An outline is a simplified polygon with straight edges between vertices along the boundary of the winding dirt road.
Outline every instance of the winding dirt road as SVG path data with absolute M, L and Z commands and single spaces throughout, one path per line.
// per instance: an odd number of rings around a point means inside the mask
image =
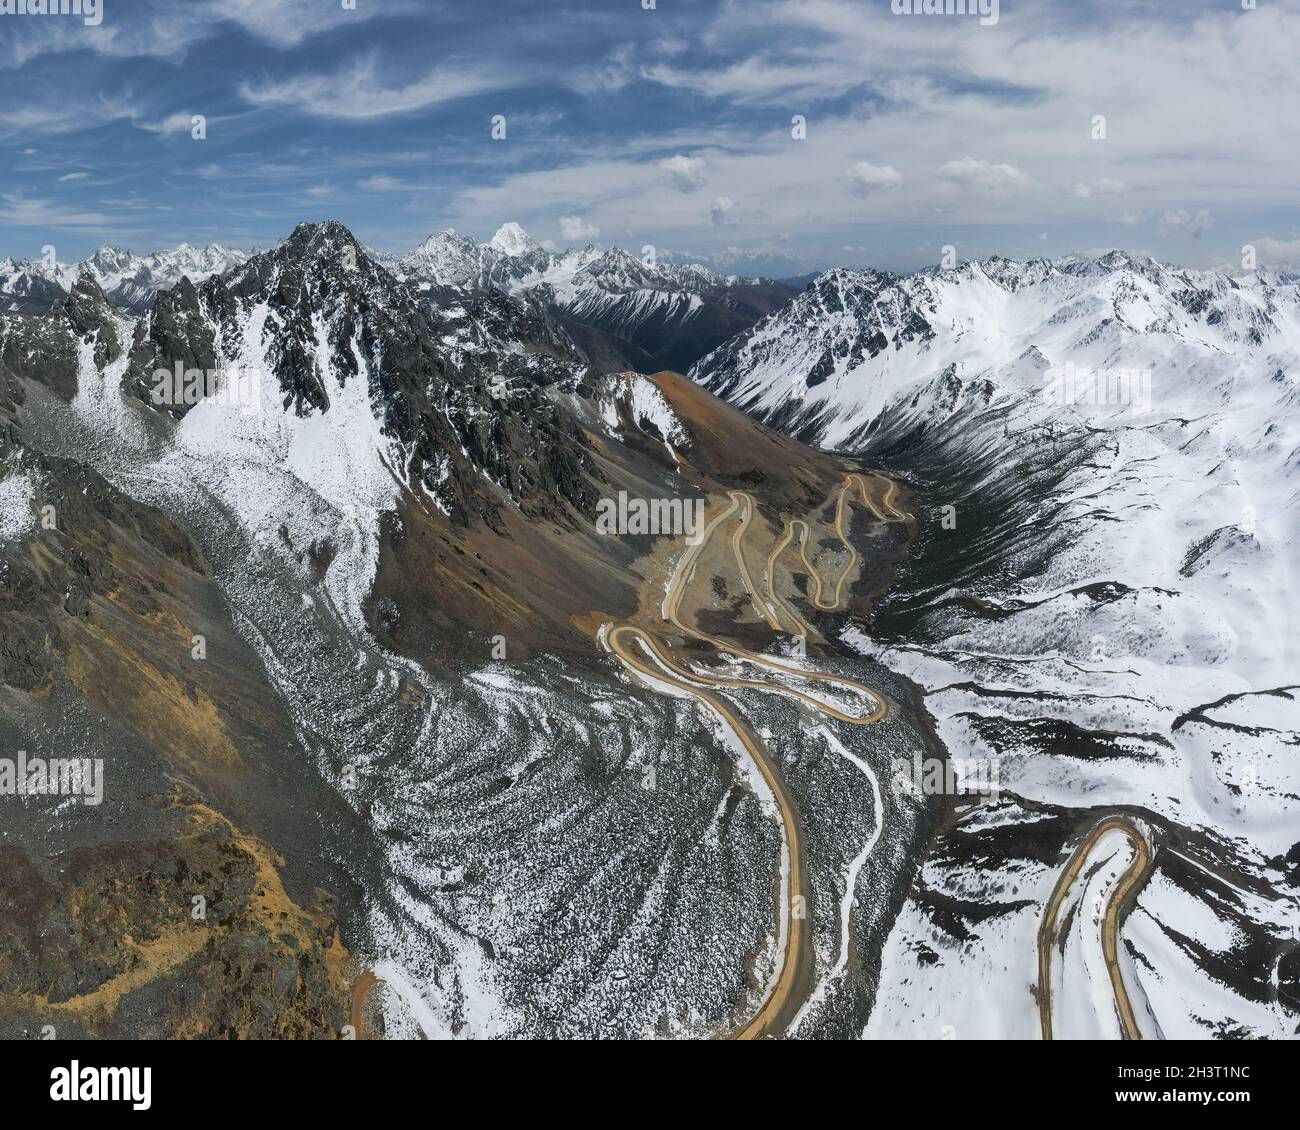
M 879 520 L 889 522 L 908 520 L 893 504 L 898 485 L 890 481 L 878 506 L 862 475 L 849 474 L 839 489 L 835 530 L 850 556 L 835 585 L 835 602 L 823 602 L 823 582 L 805 552 L 809 526 L 801 519 L 787 520 L 781 538 L 766 559 L 765 594 L 758 590 L 745 555 L 744 539 L 752 523 L 757 504 L 747 492 L 730 491 L 728 506 L 709 522 L 698 542 L 685 549 L 671 575 L 662 607 L 664 621 L 687 637 L 789 679 L 836 687 L 871 704 L 863 713 L 854 713 L 779 681 L 743 678 L 703 673 L 673 658 L 668 642 L 646 627 L 630 623 L 607 625 L 601 637 L 608 650 L 635 674 L 692 696 L 712 710 L 737 737 L 762 775 L 780 812 L 783 828 L 783 875 L 779 919 L 783 948 L 781 970 L 756 1014 L 733 1035 L 738 1039 L 754 1039 L 784 1034 L 797 1012 L 812 974 L 813 958 L 805 914 L 793 913 L 798 898 L 803 909 L 811 906 L 799 813 L 783 785 L 775 758 L 743 718 L 717 689 L 757 689 L 794 697 L 810 708 L 852 725 L 874 724 L 886 715 L 887 703 L 876 691 L 856 681 L 792 665 L 743 648 L 702 631 L 685 621 L 679 609 L 703 553 L 723 524 L 740 517 L 729 543 L 742 581 L 756 607 L 772 629 L 806 639 L 808 627 L 775 588 L 775 565 L 794 537 L 796 527 L 802 527 L 801 558 L 815 588 L 814 605 L 824 612 L 842 608 L 845 582 L 861 558 L 850 543 L 847 525 L 849 492 L 854 492 Z
M 1118 958 L 1120 918 L 1132 896 L 1150 874 L 1154 852 L 1146 835 L 1129 816 L 1117 815 L 1107 817 L 1092 827 L 1075 848 L 1060 875 L 1045 908 L 1038 935 L 1038 999 L 1042 1039 L 1053 1039 L 1051 983 L 1051 953 L 1056 942 L 1061 905 L 1102 836 L 1117 831 L 1124 835 L 1134 848 L 1135 858 L 1117 883 L 1104 911 L 1101 932 L 1103 954 L 1111 982 L 1117 1016 L 1125 1039 L 1140 1040 L 1142 1036 L 1123 977 Z
M 354 984 L 350 1018 L 350 1023 L 356 1040 L 366 1039 L 365 1006 L 369 994 L 374 987 L 381 983 L 373 971 L 368 969 L 361 972 Z

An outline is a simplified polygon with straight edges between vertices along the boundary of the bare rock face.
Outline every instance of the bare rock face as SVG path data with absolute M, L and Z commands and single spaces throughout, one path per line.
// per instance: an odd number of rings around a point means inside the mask
M 487 472 L 527 513 L 560 514 L 566 504 L 586 509 L 593 500 L 580 438 L 547 404 L 546 389 L 576 384 L 585 368 L 574 347 L 548 311 L 536 303 L 512 301 L 499 293 L 484 293 L 443 313 L 401 284 L 337 222 L 299 226 L 284 244 L 194 288 L 186 280 L 164 293 L 137 326 L 124 387 L 150 403 L 157 371 L 243 369 L 254 371 L 285 410 L 301 417 L 332 410 L 327 371 L 343 382 L 361 379 L 384 432 L 402 447 L 404 476 L 431 494 L 460 521 L 492 515 L 497 506 L 484 495 L 479 472 Z M 162 409 L 179 418 L 194 407 L 197 399 Z

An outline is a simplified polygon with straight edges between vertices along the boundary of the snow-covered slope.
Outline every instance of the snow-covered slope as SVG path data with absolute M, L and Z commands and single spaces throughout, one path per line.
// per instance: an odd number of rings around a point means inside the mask
M 998 760 L 1002 791 L 940 836 L 889 941 L 870 1035 L 1036 1036 L 1035 939 L 1040 916 L 1069 844 L 1103 812 L 1129 812 L 1153 829 L 1156 863 L 1124 928 L 1125 961 L 1164 1036 L 1279 1035 L 1286 1027 L 1271 986 L 1278 955 L 1300 922 L 1300 653 L 1293 610 L 1300 592 L 1300 297 L 1294 279 L 1179 270 L 1116 251 L 1096 259 L 1020 262 L 998 259 L 902 278 L 879 272 L 835 270 L 820 277 L 789 306 L 700 361 L 691 376 L 757 416 L 813 443 L 855 452 L 911 476 L 929 502 L 922 550 L 857 644 L 920 684 L 951 756 Z M 1114 1025 L 1105 977 L 1087 986 L 1085 1016 L 1075 984 L 1059 1003 L 1058 1033 L 1087 1035 Z

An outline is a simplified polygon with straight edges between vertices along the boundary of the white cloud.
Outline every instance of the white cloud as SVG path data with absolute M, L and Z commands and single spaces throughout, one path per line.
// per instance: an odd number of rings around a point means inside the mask
M 56 179 L 60 183 L 66 183 L 88 179 L 90 174 L 85 172 L 73 172 L 61 176 Z
M 593 66 L 574 67 L 566 76 L 569 84 L 574 90 L 589 97 L 596 97 L 621 91 L 635 78 L 638 70 L 632 46 L 625 45 L 612 51 L 604 61 Z
M 1279 210 L 1300 207 L 1295 156 L 1276 142 L 1289 129 L 1285 92 L 1296 89 L 1283 18 L 1273 5 L 1242 18 L 1223 11 L 1168 16 L 1152 5 L 1117 6 L 1113 21 L 1073 20 L 1057 6 L 1032 6 L 1017 16 L 1015 43 L 957 22 L 889 18 L 887 5 L 848 0 L 750 0 L 718 6 L 715 20 L 692 18 L 691 57 L 659 50 L 653 37 L 596 57 L 580 80 L 570 67 L 565 80 L 591 93 L 624 90 L 633 82 L 659 82 L 710 98 L 771 108 L 749 128 L 720 112 L 708 126 L 681 114 L 669 126 L 555 138 L 549 156 L 502 165 L 491 147 L 444 204 L 447 221 L 469 230 L 488 230 L 507 215 L 559 236 L 556 216 L 574 214 L 631 246 L 684 244 L 698 237 L 705 208 L 729 241 L 770 245 L 780 232 L 795 230 L 801 246 L 823 253 L 859 240 L 852 233 L 863 217 L 862 193 L 871 193 L 873 221 L 950 226 L 990 221 L 990 191 L 1001 190 L 1030 241 L 1043 229 L 1063 247 L 1102 238 L 1081 225 L 1109 224 L 1123 241 L 1148 227 L 1151 242 L 1161 213 L 1189 200 L 1217 215 L 1240 208 L 1241 168 L 1252 170 L 1252 198 Z M 404 85 L 420 75 L 374 66 L 353 82 L 351 73 L 321 75 L 315 89 L 284 73 L 253 82 L 287 82 L 259 92 L 319 100 L 301 108 L 309 113 L 365 118 L 367 98 L 378 94 L 377 112 L 403 111 L 427 92 Z M 405 178 L 402 167 L 379 163 L 351 172 L 318 170 L 310 177 L 348 183 L 379 168 Z M 911 255 L 913 239 L 873 232 L 873 254 Z M 1088 125 L 1094 111 L 1111 115 L 1109 140 L 1091 142 Z M 473 57 L 492 81 L 513 82 L 490 71 L 510 62 L 484 52 Z M 807 140 L 793 139 L 787 126 L 795 110 L 808 116 Z M 899 191 L 876 168 L 908 171 Z M 873 159 L 862 179 L 845 169 L 861 156 Z M 1170 234 L 1206 229 L 1190 215 Z M 744 205 L 708 206 L 728 192 Z
M 1276 141 L 1293 131 L 1295 0 L 1279 0 L 1245 16 L 1228 5 L 1197 5 L 1192 13 L 1152 4 L 1107 4 L 1106 19 L 1081 19 L 1070 5 L 1020 5 L 1012 41 L 1002 31 L 973 33 L 968 22 L 894 19 L 885 0 L 733 0 L 700 7 L 643 35 L 617 35 L 609 52 L 588 51 L 583 22 L 549 29 L 581 50 L 568 55 L 561 80 L 596 99 L 657 83 L 700 96 L 701 114 L 674 114 L 671 126 L 616 129 L 622 105 L 611 105 L 610 128 L 577 133 L 583 109 L 565 110 L 574 132 L 519 130 L 518 140 L 551 142 L 548 156 L 515 144 L 458 151 L 464 179 L 446 204 L 448 221 L 484 231 L 507 215 L 558 231 L 555 216 L 574 213 L 587 225 L 659 245 L 696 238 L 710 200 L 730 192 L 745 205 L 708 212 L 727 225 L 725 241 L 770 245 L 782 231 L 795 230 L 802 247 L 857 245 L 865 192 L 880 223 L 979 224 L 996 215 L 981 185 L 1006 190 L 1029 239 L 1045 228 L 1055 241 L 1095 241 L 1101 234 L 1075 225 L 1109 223 L 1122 238 L 1160 226 L 1167 240 L 1196 235 L 1221 259 L 1234 257 L 1244 231 L 1270 228 L 1257 210 L 1300 215 L 1295 150 Z M 250 72 L 245 88 L 255 104 L 362 122 L 409 112 L 412 131 L 423 129 L 419 114 L 461 95 L 516 88 L 539 79 L 541 64 L 510 57 L 516 41 L 485 19 L 479 43 L 458 40 L 424 62 L 398 67 L 403 51 L 357 60 L 351 27 L 365 16 L 430 0 L 361 0 L 355 13 L 333 0 L 314 0 L 321 12 L 306 20 L 281 0 L 117 0 L 132 12 L 89 34 L 70 20 L 29 21 L 0 54 L 62 50 L 111 55 L 154 53 L 176 65 L 198 40 L 242 29 L 265 43 L 287 47 L 323 30 L 354 51 L 345 64 L 332 54 L 285 56 Z M 144 110 L 116 113 L 92 95 L 46 84 L 33 66 L 1 118 L 0 137 L 24 144 L 120 118 L 187 138 L 190 120 L 150 85 L 115 85 L 96 74 L 93 89 L 134 90 Z M 222 176 L 285 182 L 288 201 L 316 180 L 346 186 L 382 170 L 406 181 L 411 167 L 367 156 L 354 146 L 355 159 L 309 156 L 225 169 Z M 908 169 L 904 192 L 845 170 L 864 154 L 885 169 Z M 872 235 L 875 254 L 889 254 L 904 242 L 883 230 Z M 807 140 L 792 140 L 788 121 L 796 110 L 810 119 Z M 1092 114 L 1109 114 L 1109 140 L 1089 140 Z M 64 154 L 49 159 L 49 177 L 81 163 Z M 1228 241 L 1227 222 L 1208 228 L 1211 212 L 1245 227 Z M 759 105 L 748 127 L 727 109 Z M 249 130 L 283 114 L 247 114 Z M 1242 169 L 1250 170 L 1251 199 L 1240 199 Z
M 1115 195 L 1127 191 L 1128 187 L 1124 182 L 1115 179 L 1102 177 L 1089 181 L 1076 182 L 1072 187 L 1072 195 L 1077 198 L 1084 199 L 1101 195 Z
M 587 224 L 580 216 L 565 216 L 559 218 L 560 228 L 564 239 L 571 242 L 577 242 L 593 240 L 599 236 L 600 228 Z
M 43 55 L 86 49 L 113 58 L 154 57 L 173 63 L 185 56 L 190 48 L 229 29 L 233 25 L 279 48 L 296 47 L 309 37 L 381 15 L 396 15 L 414 11 L 420 0 L 386 0 L 383 5 L 361 2 L 353 9 L 344 9 L 341 3 L 314 3 L 309 16 L 298 5 L 280 0 L 131 0 L 131 18 L 111 16 L 98 26 L 85 27 L 80 20 L 30 20 L 23 34 L 0 43 L 0 60 L 16 67 Z
M 376 74 L 377 63 L 371 58 L 334 74 L 307 74 L 261 84 L 243 82 L 239 92 L 248 102 L 260 107 L 286 107 L 319 117 L 350 120 L 365 120 L 414 111 L 445 102 L 517 86 L 527 79 L 519 65 L 507 67 L 489 64 L 441 68 L 404 85 L 392 85 Z
M 901 174 L 891 165 L 877 166 L 865 161 L 859 161 L 847 170 L 854 193 L 864 197 L 879 189 L 890 189 L 899 187 L 904 182 Z
M 375 192 L 394 192 L 405 191 L 410 187 L 403 182 L 387 174 L 379 174 L 357 181 L 356 187 L 364 191 Z
M 956 184 L 994 190 L 1009 188 L 1023 184 L 1025 180 L 1024 174 L 1014 164 L 996 163 L 967 156 L 961 159 L 948 161 L 937 170 L 939 176 Z
M 739 104 L 772 102 L 804 103 L 842 93 L 862 83 L 861 70 L 849 83 L 845 73 L 836 67 L 831 75 L 824 73 L 814 60 L 800 62 L 795 54 L 779 57 L 762 54 L 727 65 L 679 68 L 663 64 L 655 64 L 642 69 L 641 76 L 666 87 L 691 90 Z M 729 18 L 736 18 L 736 9 L 729 5 Z
M 193 114 L 187 111 L 176 111 L 161 119 L 151 121 L 137 120 L 133 121 L 138 127 L 149 132 L 165 134 L 178 133 L 190 133 L 194 127 Z
M 1251 245 L 1255 247 L 1258 262 L 1263 265 L 1290 270 L 1300 270 L 1300 238 L 1287 241 L 1265 236 L 1251 241 Z
M 106 214 L 95 212 L 76 212 L 42 200 L 30 200 L 19 194 L 0 193 L 0 221 L 15 227 L 47 228 L 99 228 L 112 222 Z
M 668 173 L 671 182 L 678 191 L 685 193 L 691 192 L 703 187 L 707 178 L 705 173 L 706 163 L 704 159 L 679 154 L 660 161 L 658 167 Z
M 719 227 L 735 221 L 730 219 L 736 207 L 735 201 L 726 196 L 718 196 L 710 206 L 711 222 L 714 226 Z
M 771 233 L 753 219 L 765 210 L 777 224 L 798 223 L 804 240 L 821 230 L 839 237 L 860 213 L 841 153 L 885 154 L 896 169 L 908 168 L 907 192 L 875 193 L 882 220 L 942 215 L 944 223 L 977 222 L 989 210 L 979 186 L 1015 194 L 1017 221 L 1051 225 L 1055 238 L 1068 238 L 1063 225 L 1097 221 L 1096 200 L 1123 201 L 1126 215 L 1101 217 L 1110 222 L 1151 222 L 1188 194 L 1214 212 L 1240 208 L 1241 169 L 1251 169 L 1252 197 L 1277 208 L 1300 208 L 1295 153 L 1276 141 L 1294 131 L 1280 87 L 1299 94 L 1289 24 L 1295 4 L 1261 6 L 1247 18 L 1217 7 L 1176 14 L 1157 5 L 1111 5 L 1105 21 L 1071 19 L 1069 6 L 1034 5 L 1017 12 L 1015 43 L 995 34 L 970 34 L 961 21 L 900 20 L 889 16 L 887 3 L 863 5 L 859 0 L 749 0 L 725 5 L 696 42 L 710 53 L 685 62 L 648 54 L 641 78 L 724 102 L 772 106 L 773 124 L 709 151 L 710 179 L 716 186 L 746 185 L 746 230 L 761 240 Z M 663 223 L 665 201 L 650 192 L 622 207 L 646 223 Z M 809 115 L 808 140 L 792 143 L 783 125 L 795 109 Z M 1091 115 L 1116 106 L 1106 142 L 1089 139 Z M 918 178 L 909 170 L 941 165 L 931 154 L 944 151 L 967 159 L 947 163 L 945 176 Z M 972 136 L 980 138 L 985 162 L 966 157 Z M 1206 230 L 1189 216 L 1186 229 Z
M 202 12 L 204 17 L 214 22 L 229 21 L 239 25 L 251 34 L 280 47 L 294 47 L 312 35 L 357 23 L 380 13 L 389 14 L 411 10 L 410 5 L 387 0 L 384 5 L 368 4 L 364 0 L 351 9 L 345 9 L 341 3 L 313 5 L 309 16 L 301 10 L 301 6 L 289 3 L 269 3 L 265 0 L 207 0 Z
M 1182 209 L 1163 212 L 1158 226 L 1161 236 L 1188 235 L 1194 239 L 1198 239 L 1213 226 L 1214 220 L 1208 210 L 1202 208 L 1194 214 Z
M 9 106 L 0 117 L 0 137 L 34 134 L 44 137 L 53 134 L 70 133 L 96 125 L 122 119 L 135 121 L 140 113 L 133 105 L 102 98 L 94 100 L 74 101 L 53 99 L 32 99 L 41 104 Z M 24 155 L 35 155 L 37 150 L 24 150 Z

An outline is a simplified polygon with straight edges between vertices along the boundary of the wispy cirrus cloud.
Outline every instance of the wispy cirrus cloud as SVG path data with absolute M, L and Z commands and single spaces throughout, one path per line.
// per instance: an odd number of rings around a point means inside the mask
M 85 215 L 87 184 L 115 185 L 94 208 L 125 224 L 172 209 L 165 231 L 253 230 L 264 244 L 282 236 L 320 201 L 371 244 L 398 250 L 449 224 L 481 239 L 512 218 L 543 239 L 566 240 L 561 217 L 630 246 L 796 247 L 803 256 L 844 263 L 845 249 L 891 268 L 918 266 L 951 242 L 967 253 L 1054 254 L 1085 246 L 1140 245 L 1175 261 L 1231 260 L 1252 232 L 1290 233 L 1300 200 L 1295 154 L 1283 144 L 1300 86 L 1289 22 L 1300 16 L 1300 0 L 1272 0 L 1250 12 L 1216 0 L 1170 5 L 1083 0 L 1067 5 L 1005 5 L 999 25 L 893 18 L 885 0 L 723 0 L 715 4 L 537 4 L 535 0 L 498 0 L 492 14 L 448 0 L 360 0 L 355 12 L 332 0 L 116 0 L 96 34 L 68 20 L 0 21 L 0 149 L 10 175 L 4 189 L 31 201 L 48 196 L 68 215 Z M 490 118 L 508 116 L 508 139 L 491 139 Z M 206 116 L 207 139 L 192 138 L 192 114 Z M 1107 117 L 1106 140 L 1092 139 L 1095 116 Z M 92 179 L 58 183 L 57 176 L 79 169 Z
M 350 9 L 337 2 L 313 2 L 308 11 L 296 0 L 131 0 L 130 9 L 112 10 L 98 26 L 88 27 L 78 20 L 60 19 L 29 20 L 0 39 L 0 65 L 21 66 L 36 58 L 82 50 L 113 58 L 149 57 L 174 62 L 182 59 L 196 46 L 226 32 L 240 31 L 281 50 L 296 47 L 310 38 L 346 28 L 359 28 L 376 18 L 405 16 L 420 10 L 418 0 L 387 0 L 383 5 L 363 2 Z
M 207 0 L 201 9 L 203 18 L 216 25 L 224 23 L 235 24 L 250 34 L 280 47 L 294 47 L 313 36 L 343 28 L 358 28 L 366 21 L 378 17 L 396 17 L 423 10 L 427 15 L 436 15 L 441 5 L 426 2 L 418 5 L 415 0 L 387 0 L 382 4 L 360 2 L 350 9 L 336 2 L 314 4 L 305 12 L 302 4 L 286 0 Z
M 526 81 L 519 68 L 488 63 L 440 67 L 406 83 L 393 83 L 381 76 L 376 58 L 370 57 L 336 72 L 303 74 L 284 79 L 241 83 L 240 92 L 245 100 L 258 107 L 288 108 L 316 117 L 355 120 L 367 120 L 422 110 L 438 104 L 520 86 Z
M 80 229 L 84 228 L 97 229 L 111 223 L 109 216 L 101 212 L 79 211 L 65 207 L 41 198 L 30 199 L 19 193 L 0 193 L 0 221 L 21 228 Z
M 415 191 L 419 186 L 387 174 L 379 174 L 356 181 L 356 188 L 366 192 L 386 192 L 384 193 Z

